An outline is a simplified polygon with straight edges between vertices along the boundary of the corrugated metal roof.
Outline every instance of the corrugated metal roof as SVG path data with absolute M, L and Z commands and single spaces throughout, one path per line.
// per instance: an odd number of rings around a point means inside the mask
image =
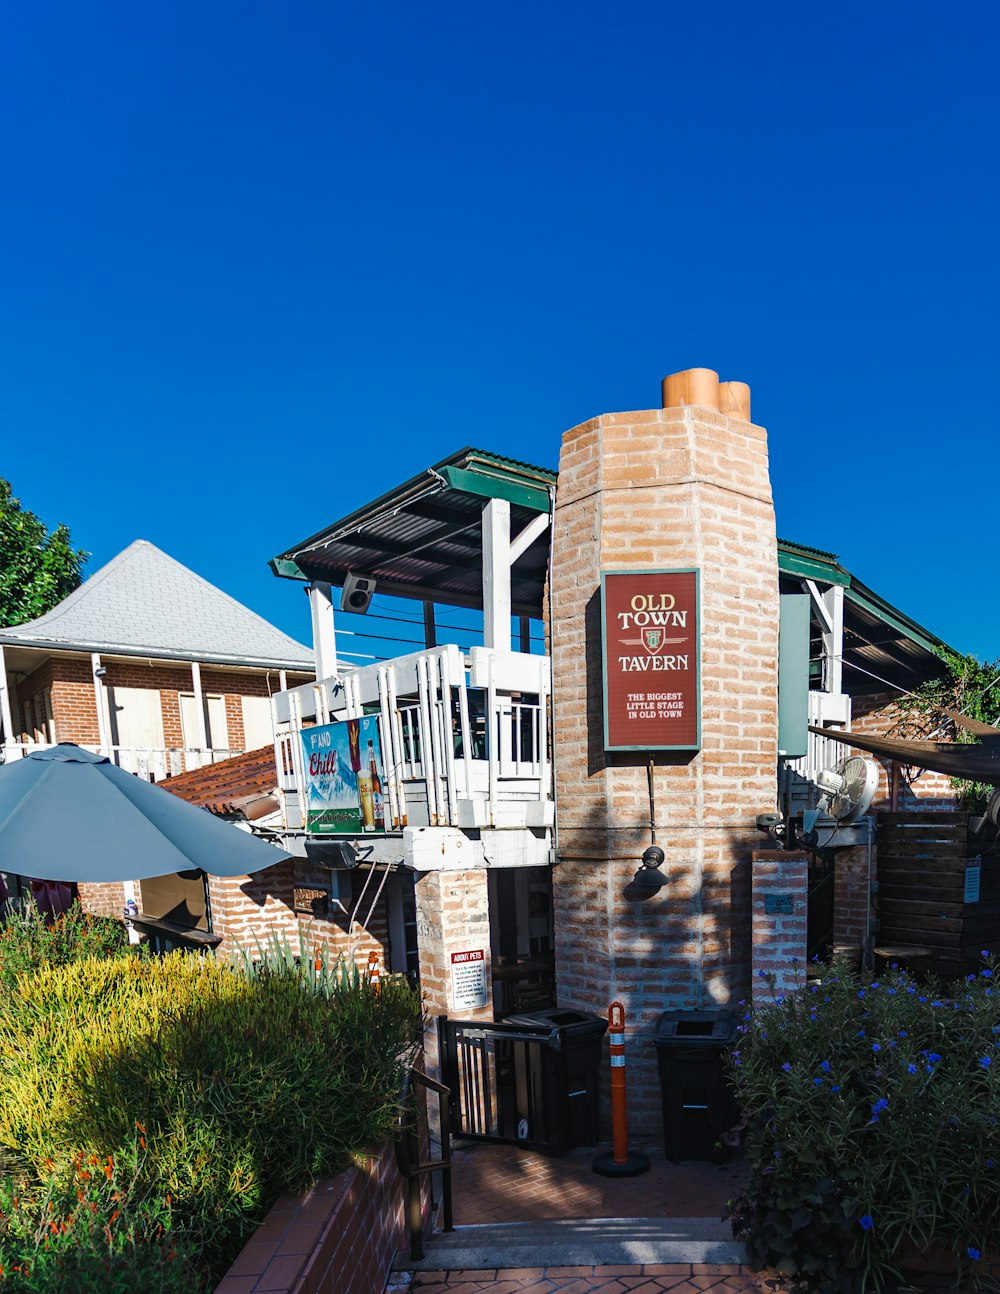
M 276 574 L 298 579 L 312 579 L 341 586 L 349 571 L 375 580 L 381 592 L 467 606 L 482 605 L 482 510 L 485 499 L 502 497 L 510 503 L 512 536 L 520 532 L 538 513 L 550 511 L 550 495 L 557 479 L 554 471 L 468 446 L 283 552 L 270 563 Z M 543 534 L 529 548 L 512 571 L 512 608 L 515 614 L 540 616 L 550 540 Z
M 0 629 L 0 644 L 77 650 L 165 659 L 312 671 L 313 652 L 145 540 L 134 541 L 49 612 L 23 625 Z

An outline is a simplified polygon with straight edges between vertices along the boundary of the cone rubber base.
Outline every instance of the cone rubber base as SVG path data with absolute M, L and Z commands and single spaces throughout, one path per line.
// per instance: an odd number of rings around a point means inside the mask
M 596 1155 L 593 1161 L 593 1171 L 607 1177 L 634 1177 L 650 1169 L 650 1162 L 648 1156 L 640 1152 L 629 1150 L 625 1163 L 616 1163 L 613 1157 L 613 1151 L 609 1151 Z

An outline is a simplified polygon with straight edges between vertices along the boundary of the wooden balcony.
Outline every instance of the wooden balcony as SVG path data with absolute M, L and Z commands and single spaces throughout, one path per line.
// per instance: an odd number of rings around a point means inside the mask
M 554 817 L 547 726 L 550 674 L 548 657 L 475 647 L 466 655 L 451 643 L 276 694 L 275 701 L 277 771 L 287 831 L 306 832 L 307 781 L 302 733 L 313 726 L 375 715 L 380 736 L 386 835 L 405 834 L 407 860 L 416 867 L 441 844 L 441 831 L 451 836 L 491 834 L 492 860 L 502 865 L 535 865 L 547 860 L 549 831 Z

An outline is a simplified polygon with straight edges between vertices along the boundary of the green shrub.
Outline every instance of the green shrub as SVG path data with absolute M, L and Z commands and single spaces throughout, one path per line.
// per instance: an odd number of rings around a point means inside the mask
M 140 1122 L 149 1150 L 146 1184 L 172 1196 L 176 1221 L 199 1240 L 217 1273 L 281 1192 L 296 1192 L 345 1165 L 353 1154 L 376 1145 L 391 1133 L 405 1059 L 419 1026 L 418 999 L 407 986 L 389 977 L 378 990 L 364 977 L 345 973 L 328 995 L 311 991 L 299 970 L 247 976 L 213 960 L 179 952 L 163 959 L 83 962 L 23 977 L 16 1000 L 0 1001 L 0 1142 L 28 1154 L 36 1166 L 84 1147 L 102 1156 L 117 1154 Z
M 838 963 L 818 982 L 747 1014 L 730 1071 L 745 1118 L 749 1185 L 734 1207 L 734 1228 L 759 1259 L 828 1292 L 882 1287 L 914 1254 L 933 1249 L 954 1256 L 956 1276 L 973 1279 L 1000 1246 L 1000 1004 L 991 958 L 979 973 L 951 988 L 948 998 L 935 983 L 921 985 L 899 970 L 871 983 Z
M 33 904 L 6 904 L 0 913 L 0 991 L 13 992 L 19 975 L 47 966 L 63 965 L 91 957 L 110 958 L 135 955 L 122 921 L 84 913 L 76 901 L 69 911 L 55 920 L 47 921 Z
M 0 1183 L 0 1290 L 15 1294 L 129 1294 L 138 1289 L 150 1294 L 195 1294 L 209 1289 L 208 1276 L 192 1242 L 174 1233 L 171 1201 L 161 1193 L 149 1192 L 143 1184 L 147 1156 L 139 1135 L 117 1156 L 101 1160 L 96 1153 L 73 1155 L 64 1166 L 46 1165 L 47 1173 L 33 1184 L 13 1178 Z

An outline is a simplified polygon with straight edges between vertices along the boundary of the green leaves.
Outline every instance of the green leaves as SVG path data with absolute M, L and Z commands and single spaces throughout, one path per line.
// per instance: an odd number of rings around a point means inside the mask
M 731 1075 L 747 1120 L 748 1188 L 733 1208 L 737 1231 L 762 1259 L 780 1257 L 783 1271 L 814 1279 L 820 1291 L 881 1289 L 906 1259 L 930 1247 L 954 1256 L 955 1276 L 974 1282 L 976 1269 L 964 1255 L 984 1249 L 980 1238 L 1000 1235 L 1000 1008 L 993 957 L 985 957 L 980 971 L 947 987 L 916 981 L 896 970 L 873 982 L 863 980 L 843 964 L 817 968 L 819 979 L 746 1017 Z
M 35 514 L 22 508 L 9 483 L 0 476 L 0 626 L 9 627 L 36 618 L 57 604 L 80 584 L 82 567 L 89 554 L 71 547 L 69 530 L 61 524 L 51 533 Z

